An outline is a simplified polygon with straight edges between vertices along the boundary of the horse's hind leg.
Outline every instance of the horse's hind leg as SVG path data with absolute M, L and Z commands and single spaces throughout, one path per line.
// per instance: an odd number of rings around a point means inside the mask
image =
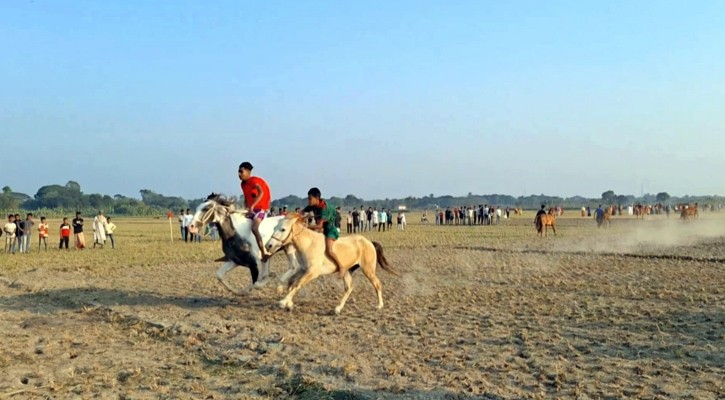
M 376 261 L 373 261 L 372 266 L 364 267 L 362 269 L 365 275 L 376 291 L 378 300 L 378 309 L 382 309 L 384 304 L 383 302 L 382 291 L 380 282 L 375 273 Z
M 340 314 L 345 304 L 352 292 L 353 288 L 353 282 L 351 274 L 347 271 L 343 279 L 344 280 L 345 292 L 343 296 L 339 305 L 335 309 L 335 314 Z
M 554 235 L 556 235 L 556 232 L 555 227 L 553 224 L 551 225 Z

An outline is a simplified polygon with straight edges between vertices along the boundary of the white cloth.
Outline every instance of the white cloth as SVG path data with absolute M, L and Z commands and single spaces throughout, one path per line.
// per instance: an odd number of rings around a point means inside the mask
M 189 214 L 185 214 L 183 220 L 183 227 L 188 227 L 191 223 L 193 220 L 193 215 Z
M 13 222 L 9 222 L 4 226 L 4 230 L 7 235 L 8 238 L 14 238 L 16 235 L 17 225 Z
M 104 243 L 106 239 L 106 235 L 107 221 L 104 216 L 96 216 L 93 223 L 94 233 L 94 241 L 97 243 Z

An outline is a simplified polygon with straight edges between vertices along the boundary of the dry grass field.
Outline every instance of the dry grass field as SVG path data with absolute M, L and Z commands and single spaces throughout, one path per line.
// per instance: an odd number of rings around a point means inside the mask
M 178 240 L 178 227 L 174 222 L 175 241 L 171 244 L 167 220 L 116 219 L 118 248 L 64 252 L 56 249 L 28 255 L 0 255 L 0 399 L 591 399 L 725 399 L 725 215 L 705 214 L 692 223 L 653 217 L 643 221 L 613 216 L 611 229 L 597 229 L 593 220 L 569 215 L 557 221 L 558 236 L 536 238 L 531 213 L 503 222 L 499 227 L 439 227 L 414 224 L 421 217 L 411 214 L 408 230 L 367 235 L 383 245 L 391 265 L 402 274 L 398 278 L 379 270 L 386 306 L 377 312 L 374 290 L 360 274 L 355 275 L 356 288 L 341 316 L 331 313 L 343 291 L 336 276 L 321 277 L 298 295 L 294 312 L 278 310 L 275 284 L 244 297 L 231 296 L 215 279 L 221 243 L 186 244 Z M 249 272 L 241 267 L 229 275 L 239 287 L 249 282 Z M 286 262 L 282 256 L 273 257 L 273 271 L 282 272 Z M 51 243 L 57 246 L 57 230 L 53 229 Z

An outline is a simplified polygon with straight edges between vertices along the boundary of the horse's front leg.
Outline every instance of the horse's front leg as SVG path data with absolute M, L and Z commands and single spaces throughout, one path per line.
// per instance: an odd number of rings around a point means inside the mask
M 234 294 L 239 296 L 244 295 L 248 292 L 248 289 L 242 290 L 233 288 L 228 282 L 225 277 L 227 273 L 237 267 L 235 263 L 231 261 L 227 261 L 227 262 L 223 264 L 220 268 L 217 273 L 217 278 L 223 285 L 228 290 Z
M 284 248 L 284 250 L 288 260 L 288 268 L 286 272 L 279 277 L 277 291 L 279 295 L 283 295 L 285 288 L 289 288 L 289 281 L 294 274 L 298 271 L 299 267 L 296 255 L 296 251 L 294 247 L 289 245 Z
M 286 308 L 291 310 L 293 307 L 293 298 L 300 289 L 305 285 L 316 278 L 318 275 L 317 271 L 321 268 L 317 268 L 307 267 L 305 273 L 296 283 L 290 290 L 286 297 L 279 303 L 281 308 Z

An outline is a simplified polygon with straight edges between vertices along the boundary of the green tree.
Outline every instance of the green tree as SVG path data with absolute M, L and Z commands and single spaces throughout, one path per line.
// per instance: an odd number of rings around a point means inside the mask
M 603 192 L 601 198 L 603 203 L 609 205 L 616 201 L 616 196 L 614 192 L 615 191 L 609 190 L 605 192 Z
M 5 194 L 9 194 L 12 193 L 12 189 L 8 186 L 6 186 L 2 188 L 2 192 Z
M 668 201 L 671 197 L 667 192 L 661 192 L 656 195 L 657 202 L 664 202 Z

